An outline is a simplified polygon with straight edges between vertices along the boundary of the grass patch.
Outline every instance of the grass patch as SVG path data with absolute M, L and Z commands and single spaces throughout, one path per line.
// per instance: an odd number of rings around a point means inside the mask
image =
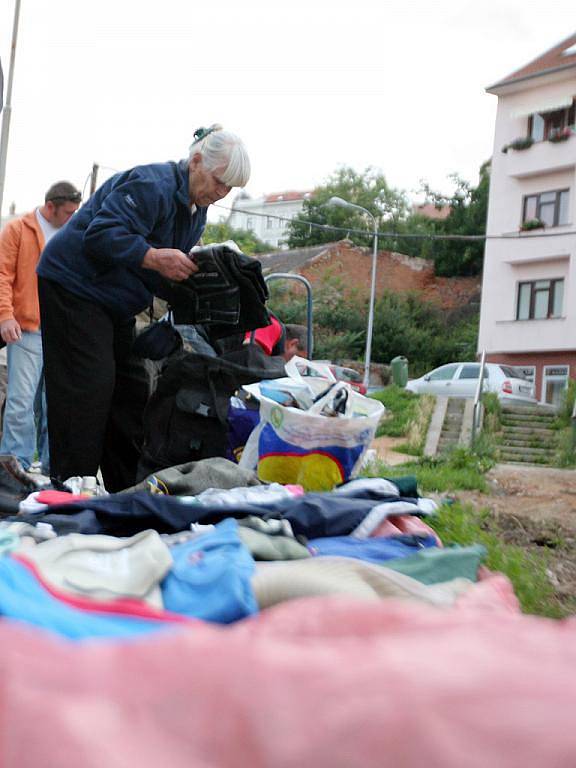
M 476 510 L 471 506 L 457 503 L 451 506 L 445 505 L 441 507 L 437 516 L 427 519 L 431 526 L 435 529 L 445 545 L 458 544 L 464 546 L 472 544 L 483 544 L 487 550 L 487 558 L 485 564 L 492 570 L 504 573 L 511 581 L 522 608 L 523 612 L 554 618 L 561 618 L 570 612 L 561 605 L 555 594 L 554 589 L 547 575 L 548 557 L 545 551 L 532 552 L 518 546 L 503 543 L 496 531 L 492 529 L 492 519 L 488 510 Z
M 486 492 L 488 487 L 484 474 L 491 465 L 486 459 L 477 456 L 463 449 L 458 448 L 448 454 L 437 457 L 424 458 L 417 462 L 410 462 L 397 466 L 387 466 L 382 462 L 376 461 L 365 471 L 366 476 L 381 476 L 391 478 L 412 475 L 416 477 L 419 489 L 424 493 L 435 492 L 443 492 L 457 490 L 474 490 Z
M 400 453 L 417 457 L 421 456 L 422 451 L 420 447 L 416 447 L 407 442 L 396 445 L 393 450 Z
M 572 468 L 576 467 L 576 454 L 574 448 L 574 439 L 573 428 L 570 426 L 562 429 L 557 432 L 557 448 L 555 460 L 555 466 L 562 468 Z
M 391 386 L 370 396 L 376 399 L 383 403 L 388 411 L 378 428 L 376 436 L 383 436 L 398 437 L 405 436 L 416 416 L 419 397 L 414 394 L 396 386 Z

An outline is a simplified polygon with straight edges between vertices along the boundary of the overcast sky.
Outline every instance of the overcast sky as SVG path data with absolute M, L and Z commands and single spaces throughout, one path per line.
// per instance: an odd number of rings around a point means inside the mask
M 20 212 L 36 206 L 51 183 L 65 177 L 83 189 L 94 160 L 105 167 L 100 178 L 133 165 L 184 157 L 196 126 L 218 122 L 242 136 L 250 152 L 253 170 L 247 191 L 253 196 L 290 189 L 310 189 L 324 181 L 341 164 L 361 170 L 371 165 L 383 171 L 389 183 L 415 196 L 421 178 L 440 189 L 451 189 L 446 176 L 454 171 L 475 182 L 479 165 L 491 155 L 496 99 L 483 89 L 576 31 L 576 0 L 533 2 L 522 0 L 445 0 L 440 2 L 399 0 L 210 0 L 22 0 L 12 104 L 13 108 L 3 212 L 13 200 Z M 0 54 L 7 82 L 14 0 L 0 0 Z

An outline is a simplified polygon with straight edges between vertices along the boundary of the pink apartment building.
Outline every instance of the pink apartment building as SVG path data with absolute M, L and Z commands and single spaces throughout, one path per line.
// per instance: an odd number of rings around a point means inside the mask
M 576 378 L 576 138 L 575 115 L 576 93 L 576 33 L 486 90 L 498 98 L 487 227 L 478 351 L 487 351 L 487 360 L 519 366 L 535 383 L 537 397 L 543 402 L 558 404 L 569 378 Z

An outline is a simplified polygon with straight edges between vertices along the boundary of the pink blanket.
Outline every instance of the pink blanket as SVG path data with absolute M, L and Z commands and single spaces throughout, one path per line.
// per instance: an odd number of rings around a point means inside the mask
M 558 622 L 518 614 L 507 582 L 498 575 L 478 584 L 454 609 L 442 610 L 400 602 L 365 603 L 337 597 L 304 599 L 283 604 L 225 629 L 199 622 L 171 633 L 131 642 L 68 643 L 23 625 L 0 620 L 0 765 L 6 768 L 300 768 L 573 768 L 576 764 L 576 619 Z

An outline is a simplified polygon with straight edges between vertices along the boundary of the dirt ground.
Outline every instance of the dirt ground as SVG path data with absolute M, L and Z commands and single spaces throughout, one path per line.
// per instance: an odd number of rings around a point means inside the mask
M 576 612 L 576 471 L 550 468 L 501 464 L 493 468 L 486 476 L 490 489 L 489 493 L 458 491 L 450 495 L 463 502 L 473 503 L 476 508 L 488 508 L 493 516 L 497 531 L 507 543 L 518 545 L 528 549 L 546 548 L 550 559 L 548 574 L 558 596 L 568 606 Z
M 395 466 L 415 459 L 413 456 L 407 455 L 396 451 L 395 447 L 406 442 L 406 438 L 402 438 L 383 436 L 374 439 L 371 446 L 376 452 L 380 459 L 390 466 Z
M 497 531 L 504 541 L 531 550 L 545 548 L 549 557 L 548 575 L 558 597 L 571 611 L 576 613 L 576 470 L 566 470 L 534 466 L 521 466 L 509 464 L 501 464 L 494 467 L 486 476 L 489 487 L 489 493 L 458 491 L 446 494 L 464 503 L 471 503 L 478 509 L 489 509 L 492 517 L 491 529 Z M 404 438 L 381 437 L 374 440 L 373 447 L 380 458 L 390 465 L 397 465 L 414 459 L 395 450 L 396 446 L 404 442 Z

